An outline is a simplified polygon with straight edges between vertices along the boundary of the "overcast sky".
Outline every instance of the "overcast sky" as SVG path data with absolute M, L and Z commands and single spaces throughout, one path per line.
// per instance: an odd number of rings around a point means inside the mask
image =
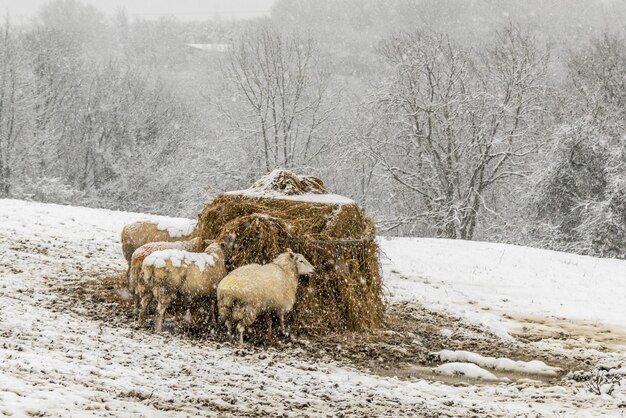
M 123 7 L 129 16 L 151 19 L 166 15 L 172 15 L 182 20 L 208 19 L 219 15 L 222 19 L 239 18 L 245 18 L 268 14 L 275 0 L 81 0 L 85 3 L 91 4 L 103 12 L 110 14 Z M 0 0 L 0 15 L 4 15 L 7 9 L 14 20 L 28 19 L 34 15 L 40 6 L 49 0 Z

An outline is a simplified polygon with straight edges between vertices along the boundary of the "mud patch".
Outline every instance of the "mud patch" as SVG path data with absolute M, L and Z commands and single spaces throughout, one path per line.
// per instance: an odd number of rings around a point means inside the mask
M 444 376 L 432 372 L 432 368 L 440 364 L 428 354 L 445 349 L 471 351 L 485 356 L 502 357 L 523 361 L 540 360 L 550 365 L 564 369 L 563 373 L 556 376 L 537 376 L 529 374 L 493 372 L 500 378 L 507 378 L 513 381 L 521 380 L 526 382 L 533 381 L 540 385 L 549 383 L 555 385 L 568 370 L 576 370 L 584 368 L 579 362 L 565 356 L 536 348 L 524 343 L 512 341 L 504 341 L 487 330 L 448 314 L 429 310 L 415 303 L 401 302 L 388 303 L 385 321 L 385 327 L 381 330 L 367 334 L 343 334 L 309 338 L 307 350 L 310 354 L 323 353 L 329 357 L 370 373 L 408 380 L 424 379 L 459 385 L 470 383 L 474 384 L 478 381 L 460 376 Z
M 626 330 L 608 326 L 588 321 L 578 321 L 569 319 L 552 317 L 543 318 L 533 317 L 517 317 L 505 316 L 519 322 L 523 325 L 510 331 L 511 335 L 525 342 L 534 342 L 551 339 L 559 341 L 566 349 L 593 349 L 604 352 L 626 352 Z
M 445 349 L 471 351 L 485 356 L 502 357 L 523 361 L 538 360 L 567 371 L 586 369 L 583 364 L 566 356 L 539 349 L 523 342 L 505 341 L 485 329 L 448 314 L 429 310 L 415 303 L 403 302 L 392 302 L 387 305 L 383 329 L 365 333 L 339 333 L 323 335 L 292 335 L 288 337 L 276 334 L 267 339 L 267 330 L 260 326 L 255 334 L 249 336 L 245 347 L 241 348 L 232 343 L 223 328 L 206 322 L 192 321 L 193 327 L 184 318 L 189 316 L 183 305 L 173 306 L 169 329 L 173 337 L 188 339 L 193 345 L 207 340 L 216 343 L 235 345 L 238 355 L 247 356 L 263 356 L 269 350 L 278 355 L 278 361 L 284 355 L 294 356 L 302 360 L 311 360 L 324 363 L 331 362 L 376 375 L 409 380 L 426 379 L 454 385 L 481 384 L 498 384 L 498 382 L 482 382 L 460 376 L 445 376 L 433 373 L 432 368 L 439 364 L 428 353 Z M 145 332 L 151 332 L 149 321 L 141 325 L 136 324 L 132 315 L 132 300 L 126 290 L 125 272 L 118 272 L 104 276 L 92 276 L 64 282 L 63 286 L 55 285 L 54 290 L 68 309 L 112 326 L 130 328 Z M 516 374 L 497 373 L 498 377 L 538 385 L 559 383 L 561 375 L 552 377 Z M 259 324 L 264 324 L 264 318 L 259 318 Z

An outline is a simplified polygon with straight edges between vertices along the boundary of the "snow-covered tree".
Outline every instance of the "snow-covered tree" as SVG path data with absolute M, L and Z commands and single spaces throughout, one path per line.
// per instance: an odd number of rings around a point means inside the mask
M 622 34 L 605 34 L 594 39 L 586 46 L 571 54 L 568 64 L 569 79 L 563 94 L 567 106 L 562 111 L 563 126 L 559 130 L 554 152 L 550 154 L 551 159 L 542 175 L 534 197 L 537 218 L 548 224 L 555 233 L 539 235 L 554 235 L 557 247 L 572 248 L 581 252 L 592 252 L 604 256 L 626 256 L 626 220 L 624 209 L 624 197 L 626 193 L 626 177 L 624 173 L 626 158 L 626 80 L 623 75 L 626 64 L 626 37 Z
M 11 192 L 12 179 L 18 160 L 23 164 L 23 160 L 19 155 L 19 145 L 24 139 L 28 131 L 31 117 L 32 102 L 30 73 L 27 65 L 26 58 L 18 38 L 13 34 L 8 15 L 4 23 L 0 27 L 0 197 L 9 196 Z
M 523 160 L 536 151 L 541 142 L 536 136 L 542 97 L 545 92 L 545 75 L 548 58 L 547 50 L 539 46 L 532 37 L 515 25 L 508 25 L 497 33 L 494 44 L 478 57 L 459 48 L 444 35 L 422 31 L 396 35 L 383 42 L 379 50 L 390 66 L 392 75 L 375 98 L 386 128 L 386 134 L 380 136 L 380 140 L 371 144 L 370 152 L 394 181 L 413 196 L 414 210 L 408 216 L 389 221 L 392 226 L 426 220 L 430 223 L 438 236 L 453 238 L 471 239 L 476 229 L 478 215 L 481 210 L 493 211 L 486 205 L 485 194 L 494 185 L 524 176 Z

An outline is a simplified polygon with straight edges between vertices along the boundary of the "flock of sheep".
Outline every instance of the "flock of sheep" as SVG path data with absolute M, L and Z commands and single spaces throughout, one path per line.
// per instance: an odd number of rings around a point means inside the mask
M 295 303 L 299 275 L 313 274 L 314 268 L 303 256 L 288 249 L 266 265 L 253 264 L 242 266 L 228 273 L 226 267 L 232 242 L 221 242 L 194 237 L 193 227 L 185 235 L 173 234 L 153 221 L 140 221 L 125 226 L 122 231 L 122 249 L 129 266 L 127 275 L 129 292 L 134 296 L 136 320 L 143 322 L 151 302 L 156 301 L 155 330 L 160 333 L 164 316 L 173 301 L 179 298 L 190 303 L 196 300 L 207 300 L 211 306 L 207 306 L 209 320 L 214 323 L 220 322 L 226 325 L 230 336 L 235 328 L 238 332 L 239 344 L 243 343 L 244 332 L 262 312 L 273 312 L 278 316 L 282 332 L 285 333 L 284 316 L 291 311 Z M 268 329 L 271 333 L 271 316 Z

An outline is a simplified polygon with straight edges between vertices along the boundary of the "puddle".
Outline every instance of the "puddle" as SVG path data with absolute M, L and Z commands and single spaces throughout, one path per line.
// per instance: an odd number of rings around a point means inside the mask
M 510 331 L 511 335 L 525 342 L 534 342 L 546 339 L 560 340 L 565 348 L 572 349 L 594 349 L 599 351 L 620 352 L 626 352 L 626 330 L 588 321 L 580 321 L 562 318 L 551 317 L 547 318 L 539 317 L 521 317 L 505 316 L 522 324 L 523 325 Z

